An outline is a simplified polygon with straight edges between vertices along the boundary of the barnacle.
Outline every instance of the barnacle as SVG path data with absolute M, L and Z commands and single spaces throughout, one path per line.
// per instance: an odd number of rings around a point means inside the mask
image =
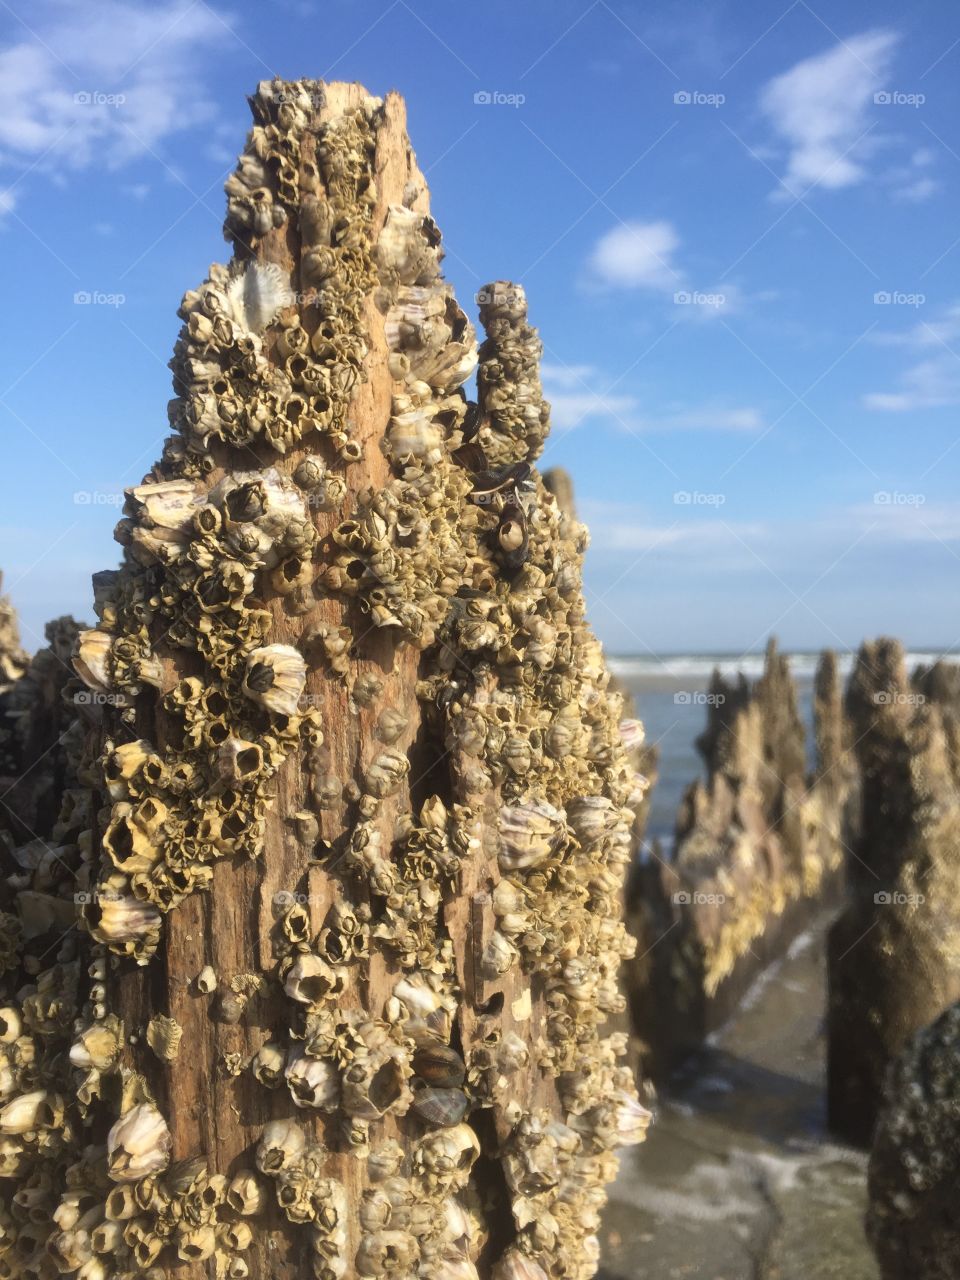
M 143 1102 L 133 1107 L 114 1124 L 107 1137 L 108 1168 L 111 1177 L 118 1182 L 136 1182 L 165 1168 L 169 1162 L 172 1140 L 166 1121 L 153 1103 Z
M 293 716 L 297 713 L 299 702 L 306 682 L 306 665 L 301 654 L 291 646 L 276 644 L 253 650 L 247 657 L 243 688 L 247 696 L 276 714 Z
M 531 800 L 522 804 L 503 807 L 499 821 L 501 866 L 505 871 L 518 870 L 536 866 L 550 858 L 557 850 L 566 835 L 565 815 L 546 801 Z
M 290 1056 L 284 1072 L 287 1084 L 294 1101 L 298 1106 L 316 1108 L 327 1111 L 336 1111 L 341 1101 L 341 1085 L 339 1073 L 329 1061 L 311 1057 L 303 1053 L 295 1053 Z
M 172 1061 L 176 1059 L 179 1053 L 184 1029 L 175 1020 L 162 1015 L 156 1015 L 148 1024 L 146 1034 L 147 1042 L 159 1059 L 166 1061 Z
M 295 295 L 282 269 L 275 264 L 251 262 L 230 281 L 225 290 L 226 304 L 225 314 L 242 330 L 259 334 L 287 307 L 295 301 Z

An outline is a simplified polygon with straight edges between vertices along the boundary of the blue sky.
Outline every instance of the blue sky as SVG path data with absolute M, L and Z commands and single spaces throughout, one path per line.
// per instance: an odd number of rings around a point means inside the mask
M 3 446 L 0 563 L 32 649 L 48 616 L 67 611 L 89 618 L 90 574 L 117 561 L 111 535 L 123 486 L 137 483 L 162 446 L 178 300 L 224 254 L 222 185 L 249 126 L 245 94 L 271 74 L 362 80 L 371 92 L 400 89 L 447 250 L 447 269 L 464 303 L 490 278 L 522 281 L 545 344 L 545 379 L 556 425 L 543 462 L 569 468 L 592 536 L 586 578 L 591 619 L 613 652 L 757 648 L 772 630 L 789 647 L 849 646 L 884 631 L 915 646 L 955 644 L 960 522 L 957 487 L 960 458 L 960 134 L 960 8 L 941 2 L 721 3 L 531 0 L 458 7 L 438 0 L 262 4 L 129 0 L 15 0 L 0 7 L 0 225 L 9 291 L 0 397 Z

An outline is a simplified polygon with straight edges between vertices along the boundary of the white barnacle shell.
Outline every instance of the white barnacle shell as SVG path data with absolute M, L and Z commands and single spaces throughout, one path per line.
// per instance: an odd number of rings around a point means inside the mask
M 298 1107 L 316 1108 L 328 1112 L 333 1112 L 338 1108 L 341 1094 L 340 1076 L 335 1066 L 327 1060 L 311 1057 L 299 1050 L 293 1050 L 290 1055 L 284 1074 L 293 1100 Z
M 424 234 L 425 224 L 433 222 L 423 214 L 401 205 L 390 205 L 376 247 L 376 256 L 382 269 L 395 273 L 401 284 L 413 284 L 420 278 L 428 264 L 436 264 L 438 256 L 436 246 L 439 235 L 432 236 L 433 244 Z
M 85 1070 L 108 1071 L 114 1066 L 120 1054 L 122 1025 L 114 1015 L 104 1021 L 95 1023 L 85 1028 L 70 1048 L 69 1059 L 73 1066 Z
M 413 973 L 398 980 L 394 987 L 393 998 L 405 1008 L 414 1023 L 425 1027 L 440 1039 L 448 1040 L 452 1018 L 457 1004 L 449 994 L 435 989 L 423 974 Z
M 101 893 L 99 898 L 100 920 L 93 932 L 95 938 L 110 945 L 142 942 L 158 936 L 161 923 L 161 914 L 152 904 L 143 902 L 131 896 Z
M 367 770 L 364 779 L 364 789 L 368 794 L 380 799 L 388 796 L 396 792 L 409 771 L 410 765 L 408 757 L 403 753 L 395 751 L 386 751 L 377 756 Z
M 248 782 L 260 774 L 264 766 L 263 749 L 259 744 L 232 736 L 222 743 L 217 752 L 217 770 L 221 784 L 231 784 Z
M 253 1172 L 241 1169 L 232 1179 L 226 1192 L 226 1201 L 230 1208 L 242 1216 L 251 1216 L 257 1214 L 265 1207 L 267 1200 L 265 1187 Z
M 217 1242 L 214 1227 L 207 1225 L 203 1225 L 180 1231 L 178 1237 L 177 1257 L 182 1261 L 189 1262 L 201 1262 L 211 1257 L 215 1251 Z
M 285 1054 L 283 1049 L 278 1043 L 270 1041 L 260 1047 L 250 1063 L 252 1073 L 258 1082 L 271 1089 L 279 1087 L 282 1079 L 285 1065 Z
M 257 1168 L 262 1172 L 273 1176 L 300 1163 L 306 1144 L 304 1131 L 293 1120 L 275 1120 L 266 1125 L 257 1148 L 256 1157 Z
M 290 645 L 275 644 L 253 650 L 247 657 L 243 688 L 246 695 L 275 714 L 290 716 L 296 715 L 306 681 L 306 663 L 299 651 Z
M 144 526 L 183 535 L 178 541 L 186 542 L 197 508 L 202 501 L 199 488 L 190 480 L 171 480 L 143 484 L 130 488 L 125 491 L 134 508 L 137 521 Z
M 348 1067 L 344 1074 L 342 1104 L 344 1110 L 349 1116 L 367 1121 L 378 1119 L 389 1111 L 403 1115 L 408 1108 L 412 1097 L 407 1081 L 410 1071 L 403 1051 L 394 1047 L 366 1055 Z
M 87 687 L 94 692 L 108 693 L 110 689 L 109 659 L 113 641 L 113 637 L 106 632 L 96 629 L 87 629 L 79 632 L 77 640 L 78 650 L 72 661 L 74 668 Z
M 272 466 L 265 471 L 233 472 L 224 477 L 208 494 L 208 502 L 222 511 L 228 545 L 242 555 L 249 562 L 271 568 L 276 565 L 284 550 L 289 550 L 289 536 L 293 530 L 303 531 L 310 517 L 303 490 Z
M 381 1144 L 377 1149 L 371 1152 L 368 1158 L 368 1170 L 371 1182 L 376 1183 L 385 1182 L 398 1174 L 403 1162 L 403 1151 L 396 1139 L 389 1139 Z
M 546 1272 L 535 1260 L 524 1254 L 515 1246 L 510 1246 L 493 1269 L 493 1280 L 549 1280 Z
M 363 1235 L 356 1256 L 356 1268 L 359 1275 L 366 1277 L 381 1277 L 395 1271 L 404 1275 L 417 1274 L 420 1255 L 419 1243 L 410 1232 L 399 1230 L 386 1230 Z
M 653 1117 L 651 1112 L 643 1106 L 636 1097 L 628 1093 L 622 1091 L 617 1094 L 615 1125 L 618 1145 L 635 1145 L 643 1142 Z
M 108 1170 L 111 1178 L 118 1182 L 135 1182 L 165 1168 L 169 1164 L 172 1139 L 166 1121 L 155 1104 L 144 1102 L 133 1107 L 114 1124 L 107 1137 Z
M 620 721 L 619 729 L 622 745 L 627 752 L 635 751 L 642 747 L 645 740 L 645 730 L 641 720 L 628 718 Z
M 286 975 L 284 985 L 285 992 L 291 998 L 315 1008 L 319 1008 L 325 1000 L 339 995 L 344 989 L 344 977 L 325 961 L 312 953 L 306 953 L 298 956 Z
M 621 812 L 608 797 L 596 795 L 578 796 L 568 802 L 566 810 L 569 824 L 582 848 L 589 851 L 596 849 L 608 835 L 615 831 L 621 822 Z
M 506 936 L 498 930 L 494 930 L 483 952 L 481 963 L 483 976 L 491 980 L 507 972 L 518 959 L 518 953 L 516 949 Z
M 427 1182 L 453 1192 L 466 1185 L 469 1179 L 471 1169 L 480 1152 L 479 1141 L 475 1132 L 469 1124 L 463 1123 L 428 1133 L 417 1145 L 413 1154 L 414 1169 L 424 1175 Z
M 408 396 L 396 396 L 393 403 L 393 413 L 386 433 L 385 446 L 390 456 L 397 461 L 414 458 L 420 461 L 435 464 L 441 459 L 444 436 L 442 428 L 434 421 L 431 413 Z
M 0 1043 L 7 1044 L 13 1044 L 19 1037 L 22 1030 L 22 1019 L 19 1010 L 12 1006 L 5 1006 L 0 1009 Z
M 45 1090 L 36 1090 L 17 1096 L 0 1110 L 0 1133 L 9 1134 L 22 1134 L 39 1127 L 42 1110 L 49 1096 Z
M 217 985 L 217 976 L 215 971 L 212 966 L 208 965 L 201 970 L 196 979 L 197 990 L 203 994 L 208 994 L 214 991 Z
M 241 273 L 232 279 L 226 289 L 227 310 L 230 317 L 243 330 L 250 333 L 260 333 L 278 316 L 280 312 L 295 301 L 295 295 L 290 286 L 287 275 L 279 265 L 272 263 L 249 262 Z
M 500 843 L 499 861 L 502 869 L 507 872 L 537 866 L 552 856 L 564 840 L 567 831 L 564 813 L 545 801 L 529 800 L 519 805 L 505 806 L 501 809 L 499 825 Z
M 102 839 L 104 849 L 116 868 L 130 875 L 149 871 L 159 861 L 162 851 L 151 837 L 150 833 L 135 819 L 129 805 L 117 805 L 114 809 L 114 817 L 105 829 Z

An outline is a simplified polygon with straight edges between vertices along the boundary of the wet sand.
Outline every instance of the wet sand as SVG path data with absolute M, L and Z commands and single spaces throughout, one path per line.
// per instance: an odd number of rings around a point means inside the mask
M 866 1155 L 833 1143 L 825 1129 L 823 1013 L 826 981 L 823 940 L 827 917 L 795 943 L 787 957 L 759 980 L 733 1019 L 661 1095 L 647 1143 L 625 1152 L 603 1224 L 601 1280 L 878 1280 L 879 1274 L 863 1234 Z

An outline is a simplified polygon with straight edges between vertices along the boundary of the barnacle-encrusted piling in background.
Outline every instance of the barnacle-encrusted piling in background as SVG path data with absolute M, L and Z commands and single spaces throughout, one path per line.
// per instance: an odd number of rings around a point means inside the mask
M 636 1030 L 648 1049 L 647 1065 L 654 1074 L 663 1074 L 731 1014 L 747 988 L 767 964 L 776 959 L 826 902 L 838 894 L 844 846 L 849 842 L 854 819 L 856 776 L 851 766 L 834 654 L 824 653 L 817 671 L 815 706 L 817 759 L 811 776 L 806 771 L 804 727 L 798 711 L 796 687 L 786 659 L 770 640 L 762 678 L 751 688 L 742 674 L 735 683 L 715 672 L 710 688 L 707 726 L 697 743 L 707 767 L 707 781 L 696 780 L 687 790 L 678 815 L 674 856 L 669 863 L 655 856 L 637 868 L 627 906 L 639 939 L 640 958 L 626 967 Z
M 520 287 L 497 281 L 479 295 L 483 346 L 440 273 L 440 236 L 406 135 L 402 100 L 372 98 L 358 85 L 264 82 L 252 100 L 255 125 L 226 193 L 234 258 L 183 299 L 170 414 L 174 431 L 161 461 L 130 494 L 118 532 L 124 565 L 94 579 L 98 625 L 80 633 L 75 669 L 105 712 L 87 740 L 88 821 L 65 830 L 59 897 L 79 912 L 83 931 L 32 939 L 28 982 L 8 983 L 0 1023 L 4 1099 L 0 1114 L 0 1275 L 213 1276 L 588 1278 L 597 1264 L 596 1228 L 617 1145 L 641 1141 L 648 1119 L 622 1061 L 625 1038 L 602 1027 L 623 1005 L 616 974 L 631 945 L 622 923 L 622 884 L 641 785 L 629 764 L 600 648 L 586 624 L 579 574 L 586 530 L 561 514 L 534 467 L 549 424 L 538 372 L 540 345 Z M 461 390 L 479 360 L 477 403 Z
M 51 861 L 49 847 L 43 843 L 51 836 L 67 790 L 77 787 L 74 770 L 82 753 L 83 733 L 78 717 L 78 711 L 92 724 L 103 713 L 88 692 L 74 689 L 74 695 L 67 696 L 68 686 L 77 684 L 70 661 L 80 627 L 71 617 L 60 617 L 45 625 L 47 644 L 28 661 L 18 678 L 0 690 L 0 831 L 8 849 L 28 843 L 33 856 L 43 856 L 46 863 Z
M 28 660 L 27 655 L 21 645 L 18 621 L 16 612 L 8 597 L 0 595 L 0 694 L 4 691 L 24 673 Z M 2 575 L 0 575 L 0 589 L 2 589 Z
M 848 903 L 828 936 L 828 1112 L 831 1128 L 849 1141 L 867 1145 L 873 1131 L 887 1067 L 912 1035 L 960 997 L 960 705 L 955 677 L 943 663 L 908 679 L 903 648 L 898 641 L 883 639 L 862 645 L 846 699 L 862 778 L 862 834 L 851 846 L 847 861 Z

